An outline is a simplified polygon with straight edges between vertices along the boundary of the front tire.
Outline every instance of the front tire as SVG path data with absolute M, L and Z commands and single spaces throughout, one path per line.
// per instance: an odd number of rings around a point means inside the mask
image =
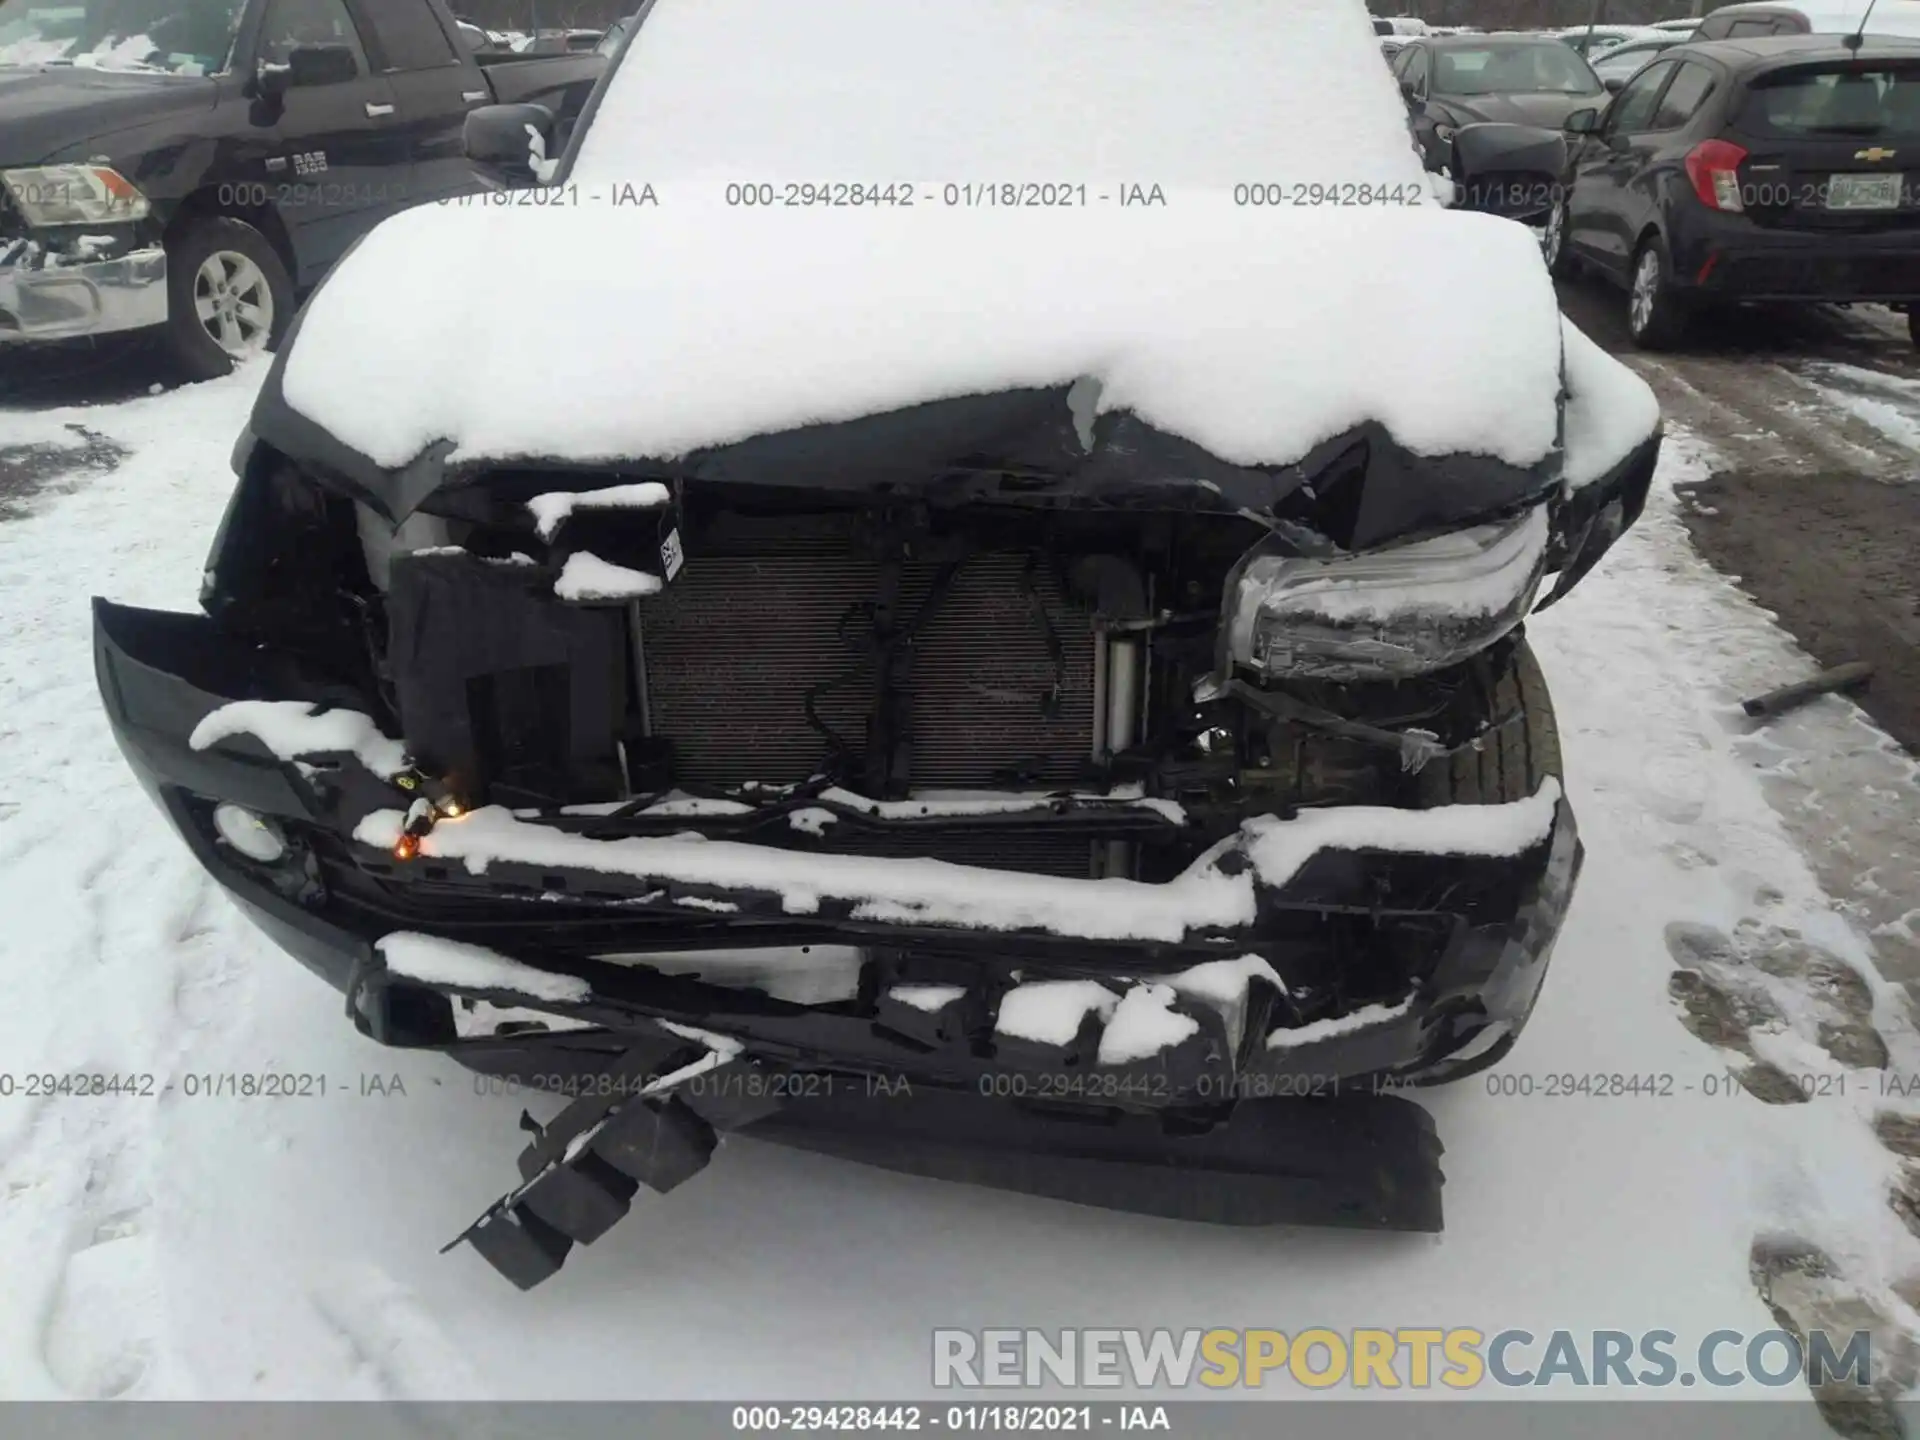
M 1497 729 L 1483 739 L 1479 749 L 1464 749 L 1446 760 L 1429 763 L 1418 773 L 1420 809 L 1459 804 L 1501 804 L 1528 798 L 1538 791 L 1545 778 L 1561 779 L 1563 768 L 1557 721 L 1545 678 L 1528 642 L 1522 637 L 1482 687 L 1484 712 Z
M 1450 805 L 1508 803 L 1534 796 L 1547 778 L 1563 778 L 1562 754 L 1555 713 L 1544 675 L 1527 641 L 1522 637 L 1481 685 L 1481 709 L 1496 729 L 1485 737 L 1479 749 L 1469 749 L 1424 767 L 1418 775 L 1420 809 Z M 1482 1073 L 1500 1064 L 1513 1048 L 1531 1012 L 1531 1001 L 1525 1014 L 1492 1022 L 1481 1015 L 1464 1020 L 1441 1056 L 1412 1073 L 1399 1076 L 1397 1083 L 1423 1088 L 1445 1085 Z
M 1578 267 L 1567 241 L 1570 217 L 1567 197 L 1563 194 L 1556 198 L 1550 211 L 1542 241 L 1543 257 L 1552 276 L 1558 280 L 1571 279 Z
M 230 373 L 236 364 L 268 351 L 282 339 L 295 307 L 293 284 L 277 253 L 260 230 L 225 216 L 190 221 L 168 244 L 169 315 L 164 330 L 164 346 L 176 369 L 189 381 L 215 379 Z
M 1628 330 L 1635 344 L 1644 349 L 1656 350 L 1669 348 L 1678 342 L 1684 333 L 1687 318 L 1681 301 L 1671 284 L 1670 265 L 1663 246 L 1657 236 L 1650 236 L 1635 254 L 1628 296 Z

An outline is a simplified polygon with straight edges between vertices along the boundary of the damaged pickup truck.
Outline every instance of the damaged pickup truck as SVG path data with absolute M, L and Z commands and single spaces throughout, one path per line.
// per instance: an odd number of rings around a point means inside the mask
M 652 185 L 662 202 L 409 211 L 360 241 L 304 310 L 263 385 L 194 616 L 94 602 L 99 689 L 128 762 L 198 858 L 263 930 L 343 995 L 347 1019 L 384 1045 L 431 1049 L 570 1100 L 524 1147 L 517 1185 L 462 1236 L 518 1285 L 536 1284 L 625 1214 L 639 1188 L 678 1185 L 733 1131 L 910 1171 L 1215 1222 L 1440 1228 L 1438 1147 L 1427 1112 L 1389 1089 L 1455 1080 L 1501 1060 L 1531 1013 L 1581 862 L 1552 705 L 1523 623 L 1583 577 L 1643 508 L 1661 440 L 1647 387 L 1562 320 L 1536 244 L 1520 224 L 1418 203 L 1255 212 L 1224 198 L 1279 134 L 1409 197 L 1427 185 L 1358 4 L 1183 8 L 1136 0 L 1031 0 L 1021 12 L 1061 43 L 1006 48 L 991 6 L 657 0 L 639 21 L 546 186 L 584 197 Z M 592 306 L 555 306 L 512 331 L 473 312 L 471 284 L 558 255 L 594 282 Z M 1015 213 L 957 198 L 1037 144 L 1078 201 Z M 737 197 L 837 175 L 893 200 L 766 210 Z M 469 126 L 497 167 L 501 135 L 525 121 L 529 164 L 545 153 L 537 115 L 483 113 Z M 1101 122 L 1042 137 L 1021 97 L 1053 91 Z M 892 107 L 964 118 L 936 128 L 873 124 Z M 1116 99 L 1080 58 L 1140 77 Z M 1383 300 L 1376 277 L 1401 266 L 1424 277 Z M 1445 367 L 1407 335 L 1449 335 Z M 743 34 L 774 69 L 732 63 Z

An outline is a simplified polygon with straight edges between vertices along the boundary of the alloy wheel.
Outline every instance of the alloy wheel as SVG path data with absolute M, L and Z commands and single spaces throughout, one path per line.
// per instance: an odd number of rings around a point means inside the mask
M 1542 242 L 1545 261 L 1550 269 L 1558 266 L 1565 243 L 1566 217 L 1566 203 L 1563 199 L 1556 202 L 1550 210 Z
M 1630 301 L 1629 320 L 1632 331 L 1636 336 L 1645 334 L 1652 322 L 1662 281 L 1661 262 L 1657 249 L 1649 246 L 1642 254 L 1635 270 Z
M 235 251 L 216 251 L 203 262 L 194 280 L 194 303 L 198 318 L 209 336 L 228 354 L 240 359 L 262 352 L 270 341 L 275 318 L 275 304 L 268 278 L 251 258 Z

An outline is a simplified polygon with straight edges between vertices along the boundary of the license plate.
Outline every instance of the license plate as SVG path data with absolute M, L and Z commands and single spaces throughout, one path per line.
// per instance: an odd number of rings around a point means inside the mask
M 1898 174 L 1880 175 L 1833 175 L 1828 189 L 1827 208 L 1831 210 L 1892 210 L 1899 209 L 1903 176 Z

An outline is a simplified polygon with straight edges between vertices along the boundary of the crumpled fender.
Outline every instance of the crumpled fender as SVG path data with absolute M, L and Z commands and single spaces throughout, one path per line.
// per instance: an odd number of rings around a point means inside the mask
M 1662 447 L 1663 427 L 1658 399 L 1647 382 L 1563 317 L 1563 371 L 1566 395 L 1563 413 L 1563 490 L 1556 507 L 1548 567 L 1559 578 L 1537 610 L 1557 602 L 1590 571 L 1643 511 Z

